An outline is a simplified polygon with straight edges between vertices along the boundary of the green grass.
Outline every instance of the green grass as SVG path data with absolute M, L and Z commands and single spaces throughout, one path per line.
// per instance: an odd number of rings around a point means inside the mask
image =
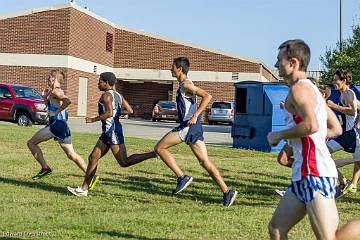
M 101 181 L 87 198 L 80 198 L 70 195 L 65 186 L 79 186 L 83 179 L 83 175 L 76 165 L 68 160 L 55 141 L 51 141 L 41 144 L 46 159 L 53 170 L 52 176 L 34 182 L 30 178 L 39 171 L 39 167 L 27 148 L 26 142 L 37 129 L 20 127 L 9 125 L 0 125 L 0 217 L 0 239 L 5 232 L 35 233 L 44 232 L 49 235 L 38 238 L 45 239 L 199 239 L 267 239 L 267 224 L 279 201 L 279 197 L 274 194 L 274 188 L 285 189 L 289 183 L 290 169 L 280 166 L 276 161 L 276 154 L 269 154 L 230 148 L 208 147 L 209 156 L 219 168 L 227 184 L 240 192 L 234 205 L 227 209 L 222 206 L 222 193 L 197 162 L 188 147 L 184 144 L 171 149 L 179 164 L 185 172 L 194 177 L 194 183 L 177 197 L 170 194 L 177 183 L 175 177 L 162 161 L 153 159 L 129 168 L 120 168 L 110 153 L 101 160 L 98 169 Z M 337 203 L 342 224 L 351 219 L 359 216 L 360 194 L 352 194 Z M 98 138 L 98 134 L 83 134 L 73 133 L 73 143 L 78 153 L 86 159 Z M 126 138 L 128 153 L 150 151 L 156 141 L 133 138 Z M 306 218 L 290 232 L 289 239 L 314 239 L 308 219 Z M 352 172 L 352 166 L 344 167 L 344 173 L 349 177 Z M 10 239 L 23 239 L 25 236 L 17 236 Z M 336 157 L 349 155 L 339 154 Z

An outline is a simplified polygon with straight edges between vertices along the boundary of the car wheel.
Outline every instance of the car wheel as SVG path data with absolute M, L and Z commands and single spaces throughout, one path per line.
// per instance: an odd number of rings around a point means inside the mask
M 156 122 L 156 119 L 152 118 L 152 122 Z
M 33 124 L 31 119 L 28 113 L 24 112 L 23 112 L 19 114 L 17 118 L 17 124 L 20 126 L 31 126 Z

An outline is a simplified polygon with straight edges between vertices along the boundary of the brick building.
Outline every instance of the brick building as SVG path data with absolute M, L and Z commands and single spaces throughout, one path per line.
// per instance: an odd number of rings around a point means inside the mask
M 241 57 L 183 43 L 139 31 L 127 29 L 119 26 L 73 3 L 60 5 L 0 16 L 0 82 L 18 83 L 28 85 L 40 90 L 46 86 L 46 79 L 50 70 L 56 68 L 60 69 L 65 72 L 67 78 L 64 84 L 65 93 L 71 98 L 73 103 L 69 110 L 71 116 L 80 116 L 91 115 L 97 113 L 97 103 L 100 93 L 97 88 L 98 75 L 104 71 L 113 71 L 118 79 L 116 86 L 133 107 L 137 116 L 150 116 L 153 105 L 158 100 L 173 100 L 178 85 L 169 71 L 173 57 L 186 56 L 190 59 L 191 64 L 189 77 L 198 85 L 211 93 L 214 100 L 233 100 L 235 82 L 246 80 L 267 81 L 277 81 L 277 77 L 269 68 L 259 61 L 249 58 Z

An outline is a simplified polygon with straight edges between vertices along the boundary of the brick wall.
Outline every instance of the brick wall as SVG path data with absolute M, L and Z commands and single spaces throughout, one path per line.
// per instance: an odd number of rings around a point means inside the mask
M 106 51 L 106 32 L 112 33 L 115 39 L 115 29 L 109 25 L 73 8 L 66 8 L 53 11 L 47 11 L 11 18 L 0 20 L 0 52 L 9 53 L 16 53 L 60 55 L 69 55 L 98 63 L 112 67 L 114 58 L 114 48 L 112 53 Z
M 40 92 L 45 88 L 46 88 L 48 83 L 47 80 L 50 72 L 53 68 L 28 67 L 18 66 L 4 66 L 0 65 L 0 82 L 12 83 L 25 85 L 33 88 Z M 66 73 L 66 69 L 62 68 L 58 69 Z M 66 82 L 64 85 L 64 89 L 66 89 Z
M 113 67 L 114 53 L 114 49 L 113 47 L 113 53 L 106 51 L 106 33 L 108 32 L 113 34 L 113 42 L 115 42 L 115 29 L 111 26 L 75 9 L 71 8 L 70 11 L 70 23 L 69 46 L 69 55 L 73 56 L 105 65 Z
M 114 67 L 121 68 L 159 69 L 170 69 L 173 58 L 180 56 L 186 56 L 190 59 L 191 65 L 191 69 L 197 71 L 233 72 L 244 72 L 259 73 L 259 66 L 258 64 L 245 61 L 206 51 L 170 42 L 150 37 L 127 31 L 119 29 L 116 29 L 115 47 L 116 51 L 114 57 Z
M 0 20 L 0 52 L 11 53 L 43 54 L 67 55 L 68 51 L 68 47 L 70 26 L 70 20 L 69 9 L 61 9 L 56 11 L 46 11 L 29 15 Z

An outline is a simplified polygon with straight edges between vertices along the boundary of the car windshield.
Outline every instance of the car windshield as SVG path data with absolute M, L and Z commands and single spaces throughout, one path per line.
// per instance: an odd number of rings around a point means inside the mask
M 176 108 L 176 103 L 174 102 L 159 102 L 159 106 L 163 108 Z
M 26 87 L 12 87 L 15 94 L 17 98 L 21 98 L 36 99 L 42 99 L 42 98 L 34 89 Z
M 231 103 L 229 102 L 215 102 L 212 104 L 212 108 L 228 109 L 231 109 Z

